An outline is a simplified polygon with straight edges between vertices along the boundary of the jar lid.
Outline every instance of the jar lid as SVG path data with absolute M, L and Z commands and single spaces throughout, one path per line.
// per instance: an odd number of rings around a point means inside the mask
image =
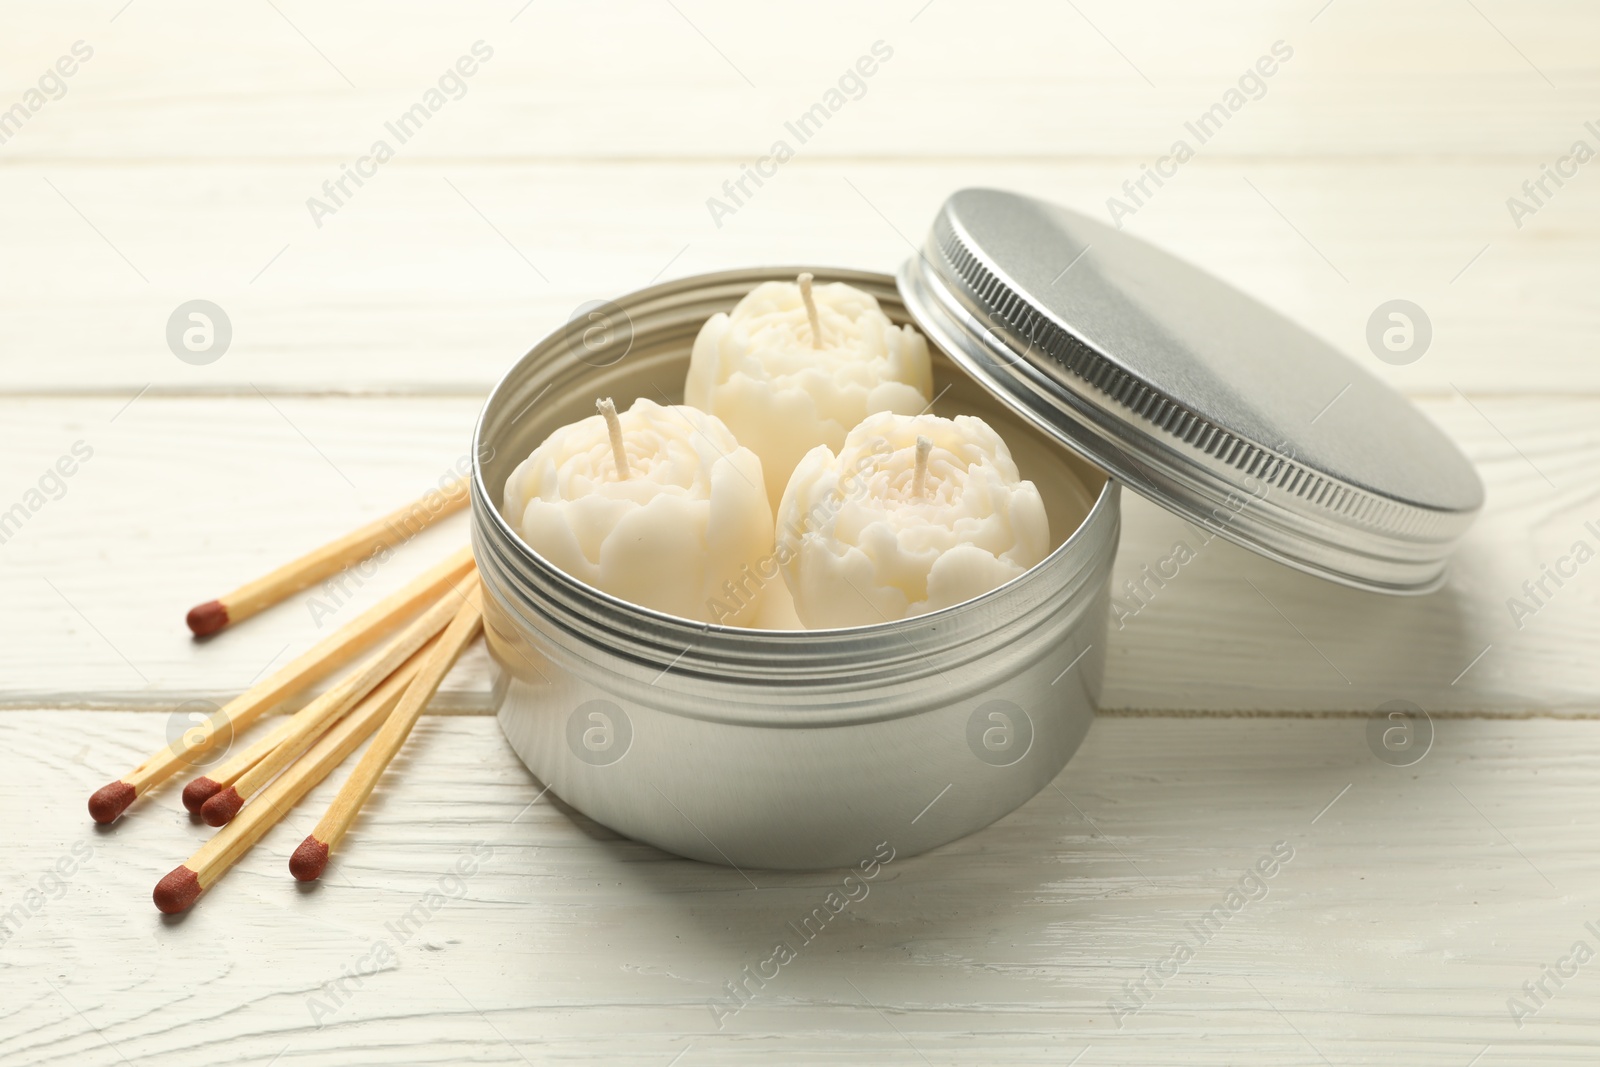
M 1483 486 L 1468 459 L 1408 400 L 1305 329 L 1204 271 L 1121 231 L 1045 202 L 998 190 L 966 189 L 945 201 L 921 253 L 904 263 L 898 287 L 915 321 L 968 372 L 1017 412 L 1139 493 L 1190 522 L 1284 564 L 1354 587 L 1390 593 L 1426 593 L 1443 583 L 1448 553 L 1483 505 Z

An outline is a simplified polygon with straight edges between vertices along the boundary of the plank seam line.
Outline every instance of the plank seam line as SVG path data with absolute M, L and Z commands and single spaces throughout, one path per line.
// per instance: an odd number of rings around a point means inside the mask
M 401 168 L 446 167 L 632 167 L 641 165 L 692 166 L 733 166 L 750 161 L 751 155 L 728 154 L 632 155 L 531 155 L 511 154 L 487 156 L 415 156 L 396 161 Z M 1110 153 L 965 155 L 935 154 L 814 154 L 792 161 L 807 169 L 835 165 L 925 166 L 959 164 L 1038 165 L 1077 167 L 1148 162 L 1153 153 L 1114 152 Z M 1464 163 L 1519 164 L 1549 160 L 1549 152 L 1350 152 L 1292 153 L 1265 151 L 1207 155 L 1212 164 L 1266 163 L 1280 165 L 1313 164 L 1420 164 L 1458 165 Z M 348 161 L 348 153 L 271 156 L 204 156 L 170 155 L 127 157 L 103 157 L 64 155 L 15 155 L 0 159 L 0 169 L 55 166 L 112 167 L 195 166 L 324 166 Z

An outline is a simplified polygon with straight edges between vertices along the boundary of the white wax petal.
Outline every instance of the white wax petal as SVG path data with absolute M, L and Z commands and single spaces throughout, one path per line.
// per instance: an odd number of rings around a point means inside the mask
M 926 342 L 912 327 L 895 327 L 870 294 L 839 282 L 813 287 L 821 328 L 823 348 L 813 348 L 810 326 L 797 283 L 767 282 L 754 289 L 729 313 L 711 317 L 695 339 L 685 390 L 685 402 L 720 417 L 740 442 L 761 457 L 769 498 L 776 506 L 796 464 L 809 449 L 821 443 L 838 450 L 849 430 L 868 415 L 882 410 L 912 415 L 925 409 L 931 397 L 931 365 Z
M 1043 501 L 1033 483 L 1022 479 L 1002 439 L 980 418 L 880 414 L 871 416 L 850 432 L 838 454 L 824 445 L 809 451 L 797 466 L 782 499 L 777 520 L 777 545 L 798 617 L 810 628 L 864 625 L 920 615 L 969 600 L 1011 580 L 1042 560 L 1051 548 Z M 931 441 L 922 495 L 914 493 L 917 438 Z
M 1021 574 L 1026 568 L 972 545 L 964 544 L 947 550 L 935 560 L 925 579 L 926 595 L 923 611 L 931 611 L 961 603 L 1002 585 Z
M 557 429 L 509 476 L 503 512 L 528 544 L 556 566 L 584 582 L 627 601 L 692 620 L 752 626 L 759 606 L 727 591 L 746 569 L 773 555 L 773 527 L 760 461 L 715 417 L 689 407 L 665 407 L 642 398 L 618 416 L 629 467 L 628 478 L 620 478 L 606 420 L 597 415 Z
M 795 610 L 792 596 L 781 576 L 769 582 L 763 587 L 755 625 L 763 629 L 795 631 L 805 629 Z

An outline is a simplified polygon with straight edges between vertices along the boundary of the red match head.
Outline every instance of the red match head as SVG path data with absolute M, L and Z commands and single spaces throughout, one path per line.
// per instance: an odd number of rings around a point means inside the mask
M 221 826 L 230 822 L 242 807 L 244 800 L 235 788 L 231 786 L 214 795 L 201 806 L 200 813 L 204 821 L 210 826 Z
M 112 822 L 123 813 L 136 797 L 136 791 L 133 786 L 119 779 L 103 787 L 94 793 L 89 800 L 88 809 L 94 821 L 101 824 L 107 824 Z
M 325 869 L 329 854 L 329 845 L 318 840 L 314 835 L 309 835 L 291 856 L 289 867 L 294 878 L 301 881 L 313 881 L 319 878 Z
M 201 776 L 191 781 L 184 787 L 181 797 L 184 807 L 192 813 L 198 814 L 205 803 L 223 789 L 220 784 L 205 776 Z
M 189 909 L 202 891 L 196 872 L 185 866 L 180 865 L 160 880 L 153 893 L 153 899 L 158 910 L 165 914 L 176 914 Z
M 229 616 L 226 607 L 218 601 L 214 600 L 196 606 L 189 611 L 186 618 L 187 625 L 195 636 L 203 637 L 218 632 L 229 624 Z

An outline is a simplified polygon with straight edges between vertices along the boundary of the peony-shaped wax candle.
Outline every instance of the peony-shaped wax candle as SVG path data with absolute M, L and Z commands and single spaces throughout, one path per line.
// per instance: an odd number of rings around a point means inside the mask
M 748 626 L 754 623 L 754 604 L 729 613 L 725 589 L 773 552 L 773 522 L 759 458 L 740 444 L 717 417 L 687 406 L 663 406 L 642 398 L 620 415 L 608 399 L 596 402 L 599 414 L 557 429 L 514 470 L 505 487 L 503 514 L 531 547 L 570 575 L 621 599 L 691 620 Z
M 909 618 L 971 599 L 1005 583 L 1044 559 L 1051 547 L 1044 503 L 1033 483 L 1022 478 L 1002 438 L 979 417 L 908 416 L 882 412 L 868 417 L 848 434 L 838 454 L 824 445 L 807 452 L 791 476 L 777 516 L 777 554 L 799 618 L 807 628 L 846 627 Z
M 870 294 L 840 282 L 813 286 L 810 274 L 802 274 L 796 283 L 766 282 L 749 292 L 731 311 L 710 317 L 695 340 L 685 390 L 685 402 L 721 418 L 740 441 L 761 457 L 770 501 L 776 506 L 797 462 L 818 443 L 839 450 L 848 432 L 869 414 L 885 410 L 910 415 L 927 410 L 933 381 L 926 339 L 910 327 L 895 327 Z

